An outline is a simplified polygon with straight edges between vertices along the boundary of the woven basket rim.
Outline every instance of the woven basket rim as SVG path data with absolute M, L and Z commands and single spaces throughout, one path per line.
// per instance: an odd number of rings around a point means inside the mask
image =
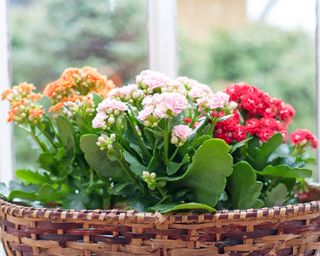
M 173 213 L 165 214 L 145 212 L 139 212 L 132 210 L 126 211 L 117 209 L 103 210 L 99 209 L 93 210 L 80 210 L 56 208 L 40 208 L 23 206 L 8 202 L 0 198 L 0 213 L 16 217 L 36 219 L 63 220 L 108 221 L 115 221 L 124 222 L 129 219 L 130 222 L 143 223 L 155 223 L 161 224 L 167 221 L 171 223 L 179 222 L 188 223 L 192 222 L 199 223 L 225 220 L 229 221 L 234 220 L 239 220 L 244 221 L 248 220 L 277 219 L 314 214 L 320 211 L 320 201 L 315 201 L 293 205 L 289 205 L 277 207 L 241 210 L 226 210 L 218 211 L 215 213 L 198 213 L 194 212 L 182 213 Z

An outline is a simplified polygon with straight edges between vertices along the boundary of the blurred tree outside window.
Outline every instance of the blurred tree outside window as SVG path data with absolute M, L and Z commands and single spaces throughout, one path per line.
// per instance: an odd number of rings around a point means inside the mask
M 291 130 L 298 127 L 305 127 L 315 132 L 316 127 L 315 72 L 315 46 L 314 42 L 315 16 L 315 0 L 200 0 L 177 0 L 177 19 L 179 66 L 179 74 L 193 78 L 210 85 L 216 90 L 223 89 L 228 83 L 244 81 L 264 89 L 274 96 L 281 98 L 295 106 L 297 111 L 296 120 Z M 30 81 L 41 88 L 49 81 L 56 79 L 65 68 L 70 66 L 81 67 L 87 65 L 94 66 L 114 80 L 117 85 L 128 83 L 142 70 L 147 68 L 147 0 L 132 1 L 126 0 L 11 0 L 9 12 L 12 40 L 13 80 L 15 84 L 24 81 Z M 22 131 L 16 129 L 16 148 L 17 168 L 35 165 L 32 150 Z
M 126 83 L 142 70 L 147 68 L 147 37 L 146 33 L 147 11 L 146 0 L 133 1 L 125 0 L 27 0 L 15 0 L 10 2 L 9 10 L 10 24 L 10 30 L 12 38 L 12 53 L 13 83 L 16 84 L 25 81 L 33 83 L 41 89 L 45 84 L 58 78 L 64 69 L 68 67 L 74 67 L 91 66 L 96 67 L 114 81 L 117 86 Z M 27 168 L 35 164 L 34 151 L 30 149 L 30 141 L 26 140 L 24 131 L 16 128 L 15 132 L 17 168 Z
M 180 67 L 180 74 L 192 77 L 209 84 L 215 89 L 222 89 L 230 83 L 243 81 L 257 86 L 267 91 L 275 97 L 282 98 L 294 106 L 297 112 L 295 121 L 291 129 L 305 127 L 316 132 L 316 112 L 315 57 L 314 33 L 316 24 L 315 15 L 315 0 L 306 1 L 300 0 L 256 0 L 205 0 L 201 1 L 191 0 L 177 0 L 178 6 L 179 57 Z

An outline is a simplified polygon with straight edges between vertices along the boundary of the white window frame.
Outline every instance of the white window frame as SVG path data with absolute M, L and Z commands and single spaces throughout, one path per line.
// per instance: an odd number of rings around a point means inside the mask
M 12 130 L 11 126 L 6 123 L 6 118 L 9 108 L 8 104 L 4 102 L 0 102 L 0 162 L 0 181 L 8 183 L 12 179 L 13 175 L 13 157 Z M 0 3 L 0 91 L 10 88 L 11 83 L 10 80 L 10 44 L 8 28 L 7 0 L 1 0 Z
M 320 0 L 316 0 L 316 24 L 315 39 L 316 55 L 315 59 L 316 65 L 316 99 L 317 117 L 316 115 L 317 121 L 316 119 L 317 125 L 317 138 L 320 139 Z M 317 173 L 316 178 L 319 183 L 320 179 L 320 150 L 318 147 L 317 154 Z
M 155 70 L 159 71 L 171 77 L 177 77 L 177 53 L 176 26 L 176 18 L 177 9 L 176 0 L 148 0 L 148 38 L 149 68 Z
M 162 72 L 171 77 L 176 77 L 178 64 L 177 57 L 177 47 L 176 24 L 177 5 L 176 0 L 148 0 L 148 38 L 149 68 L 155 70 Z M 5 121 L 9 105 L 0 101 L 0 182 L 8 182 L 13 176 L 13 159 L 12 128 Z M 8 17 L 7 12 L 8 4 L 7 0 L 0 0 L 0 91 L 11 87 L 10 65 L 10 44 L 8 28 Z M 320 138 L 320 26 L 320 0 L 316 0 L 316 18 L 317 24 L 316 35 L 316 75 L 317 103 L 317 137 Z M 318 161 L 317 176 L 317 180 L 320 181 L 320 161 Z M 320 159 L 320 150 L 318 150 L 317 159 Z

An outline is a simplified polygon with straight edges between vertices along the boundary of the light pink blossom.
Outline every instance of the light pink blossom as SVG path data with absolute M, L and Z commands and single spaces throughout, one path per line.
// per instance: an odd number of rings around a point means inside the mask
M 115 111 L 122 112 L 126 111 L 128 108 L 126 104 L 118 100 L 112 99 L 106 98 L 108 99 L 103 100 L 98 106 L 98 112 L 104 112 L 111 113 Z
M 192 132 L 192 130 L 189 126 L 185 125 L 176 125 L 178 126 L 174 126 L 172 133 L 171 143 L 174 144 L 178 145 L 180 146 L 184 144 L 190 136 Z
M 203 97 L 205 97 L 211 94 L 212 94 L 212 90 L 207 85 L 198 83 L 196 82 L 191 88 L 188 94 L 191 98 L 196 99 Z
M 181 113 L 187 106 L 187 102 L 186 98 L 182 95 L 178 93 L 163 93 L 162 96 L 163 101 L 162 102 L 166 107 L 168 110 L 172 111 L 173 115 L 175 116 Z
M 201 98 L 197 99 L 197 103 L 199 111 L 206 111 L 224 107 L 224 105 L 228 102 L 229 98 L 229 95 L 223 92 L 216 92 L 218 93 L 213 93 Z
M 155 109 L 151 106 L 146 106 L 145 108 L 141 110 L 138 114 L 138 119 L 140 119 L 142 121 L 146 120 L 151 114 L 152 116 L 152 114 L 154 110 Z
M 95 117 L 92 122 L 93 129 L 94 128 L 102 128 L 106 125 L 105 121 L 107 117 L 106 113 L 102 112 L 99 112 Z
M 169 79 L 163 74 L 157 71 L 147 70 L 143 71 L 136 77 L 136 82 L 148 87 L 149 88 L 153 90 L 157 88 L 163 87 Z

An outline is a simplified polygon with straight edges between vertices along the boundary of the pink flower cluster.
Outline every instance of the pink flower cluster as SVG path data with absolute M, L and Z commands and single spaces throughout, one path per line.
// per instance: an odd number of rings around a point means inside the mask
M 172 135 L 171 139 L 171 143 L 176 145 L 178 146 L 182 146 L 187 140 L 190 136 L 192 132 L 192 130 L 189 126 L 185 125 L 177 125 L 173 127 Z
M 136 78 L 136 81 L 140 88 L 141 87 L 142 89 L 146 89 L 148 93 L 151 93 L 158 88 L 160 88 L 164 86 L 169 80 L 170 79 L 163 74 L 157 71 L 148 70 L 144 70 L 146 71 L 142 71 Z
M 101 128 L 105 129 L 109 128 L 118 121 L 118 124 L 121 119 L 122 119 L 121 114 L 125 112 L 128 108 L 126 104 L 120 101 L 113 99 L 106 98 L 106 99 L 101 102 L 98 106 L 97 110 L 97 114 L 93 120 L 92 122 L 93 128 Z
M 299 145 L 303 147 L 309 145 L 313 148 L 316 149 L 318 145 L 318 143 L 317 139 L 314 134 L 312 134 L 309 130 L 305 129 L 296 129 L 290 136 L 290 140 L 293 145 Z
M 160 94 L 158 93 L 148 96 L 141 102 L 144 107 L 138 114 L 138 118 L 147 126 L 156 126 L 159 119 L 162 119 L 171 117 L 176 116 L 182 112 L 187 106 L 187 99 L 182 95 L 178 93 L 169 93 L 165 92 Z

